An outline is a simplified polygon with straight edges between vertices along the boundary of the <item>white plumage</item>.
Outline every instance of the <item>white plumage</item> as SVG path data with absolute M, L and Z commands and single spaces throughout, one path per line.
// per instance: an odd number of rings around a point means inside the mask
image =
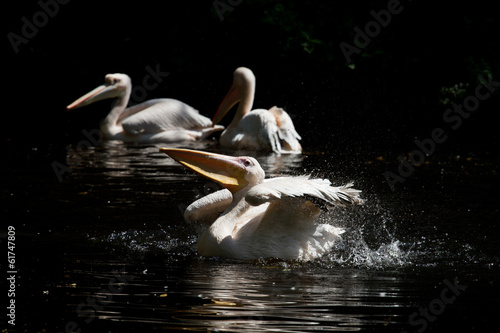
M 164 98 L 162 99 L 155 99 L 147 101 L 138 105 L 132 106 L 126 109 L 119 119 L 122 123 L 124 130 L 130 133 L 155 133 L 167 130 L 182 128 L 196 128 L 211 127 L 211 120 L 206 117 L 200 115 L 198 111 L 183 102 L 173 99 Z
M 274 257 L 284 259 L 311 260 L 320 256 L 329 251 L 345 230 L 330 225 L 317 223 L 321 210 L 305 197 L 314 197 L 332 205 L 342 206 L 359 204 L 363 202 L 359 195 L 360 191 L 352 188 L 352 184 L 336 187 L 331 186 L 330 181 L 325 179 L 313 179 L 308 176 L 284 177 L 264 179 L 264 172 L 256 160 L 250 157 L 232 157 L 223 155 L 176 149 L 161 149 L 166 153 L 186 166 L 220 183 L 228 188 L 208 195 L 194 202 L 185 211 L 185 221 L 201 223 L 208 227 L 199 238 L 198 249 L 200 255 L 242 259 L 250 259 Z M 216 169 L 220 169 L 219 176 L 215 173 Z
M 340 187 L 332 187 L 330 181 L 326 179 L 311 179 L 310 176 L 297 176 L 295 177 L 279 177 L 270 179 L 266 179 L 263 183 L 253 187 L 249 190 L 245 199 L 253 205 L 257 205 L 275 199 L 280 199 L 284 197 L 301 197 L 307 195 L 320 199 L 332 205 L 342 206 L 359 203 L 361 202 L 358 196 L 360 191 L 351 188 L 353 184 L 350 183 Z
M 131 79 L 126 74 L 107 74 L 105 80 L 105 84 L 100 86 L 78 99 L 66 108 L 71 109 L 81 107 L 106 98 L 116 98 L 111 111 L 102 123 L 100 128 L 104 138 L 110 140 L 120 140 L 126 142 L 150 143 L 157 142 L 168 142 L 191 141 L 205 138 L 214 132 L 222 130 L 223 126 L 213 126 L 210 119 L 200 114 L 197 110 L 182 102 L 174 99 L 154 99 L 126 108 L 131 94 Z
M 242 150 L 272 151 L 276 152 L 295 153 L 300 153 L 302 150 L 299 140 L 302 139 L 295 129 L 293 122 L 288 113 L 281 108 L 274 106 L 268 110 L 264 109 L 256 109 L 252 110 L 255 90 L 255 77 L 253 73 L 250 69 L 243 67 L 235 69 L 233 83 L 228 93 L 221 104 L 213 119 L 214 124 L 218 123 L 236 103 L 239 103 L 236 113 L 231 123 L 221 135 L 220 142 L 221 146 Z

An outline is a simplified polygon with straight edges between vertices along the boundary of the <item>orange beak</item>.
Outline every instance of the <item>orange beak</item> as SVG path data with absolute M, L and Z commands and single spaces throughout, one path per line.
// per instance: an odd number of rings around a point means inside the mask
M 163 152 L 183 165 L 196 172 L 204 176 L 221 184 L 234 194 L 248 185 L 248 181 L 244 178 L 246 169 L 241 163 L 241 159 L 237 157 L 186 149 L 166 148 L 160 148 L 160 151 Z

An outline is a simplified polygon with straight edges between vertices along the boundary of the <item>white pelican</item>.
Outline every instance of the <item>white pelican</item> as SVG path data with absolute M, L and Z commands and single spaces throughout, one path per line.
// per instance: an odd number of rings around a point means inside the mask
M 237 103 L 239 103 L 236 113 L 231 123 L 221 135 L 219 143 L 223 146 L 237 149 L 250 150 L 262 150 L 278 152 L 285 152 L 300 153 L 302 148 L 299 142 L 301 138 L 295 129 L 292 121 L 289 115 L 282 109 L 275 106 L 268 110 L 262 109 L 256 109 L 251 111 L 253 104 L 255 89 L 255 77 L 253 73 L 250 69 L 244 67 L 240 67 L 235 70 L 232 86 L 219 107 L 212 121 L 215 124 L 219 123 L 231 108 Z
M 139 143 L 193 141 L 205 138 L 214 132 L 222 130 L 224 126 L 213 126 L 210 119 L 199 114 L 197 110 L 182 102 L 174 99 L 154 99 L 126 108 L 132 91 L 131 78 L 125 74 L 106 74 L 105 79 L 105 84 L 98 87 L 71 103 L 67 108 L 69 110 L 81 107 L 103 99 L 116 98 L 111 111 L 101 124 L 100 128 L 104 139 Z
M 208 228 L 200 237 L 198 243 L 198 254 L 209 257 L 213 256 L 238 259 L 279 258 L 287 260 L 294 259 L 306 261 L 314 259 L 329 251 L 344 230 L 328 224 L 315 224 L 320 214 L 321 210 L 306 198 L 313 197 L 334 205 L 344 205 L 361 204 L 362 200 L 359 196 L 360 191 L 352 188 L 350 184 L 339 187 L 332 187 L 330 181 L 323 179 L 313 179 L 307 176 L 264 179 L 265 175 L 257 160 L 251 157 L 236 157 L 185 149 L 161 148 L 160 150 L 187 167 L 208 178 L 218 182 L 226 188 L 206 196 L 194 202 L 186 209 L 184 217 L 186 221 L 206 224 Z

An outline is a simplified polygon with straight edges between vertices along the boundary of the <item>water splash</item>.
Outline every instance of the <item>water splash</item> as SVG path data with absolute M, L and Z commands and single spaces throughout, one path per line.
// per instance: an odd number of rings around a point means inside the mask
M 362 238 L 357 239 L 354 236 L 353 239 L 341 241 L 326 258 L 328 264 L 334 263 L 342 266 L 355 267 L 360 267 L 381 269 L 401 267 L 411 263 L 409 259 L 411 255 L 410 250 L 404 250 L 400 240 L 393 240 L 388 243 L 383 243 L 376 249 L 371 248 Z
M 128 252 L 138 254 L 157 254 L 170 255 L 174 254 L 183 255 L 187 255 L 193 250 L 193 246 L 196 242 L 196 237 L 189 234 L 184 237 L 172 233 L 165 229 L 151 230 L 145 230 L 129 229 L 127 230 L 119 230 L 111 231 L 108 235 L 89 236 L 89 239 L 98 242 L 108 244 L 117 249 L 127 249 Z
M 370 196 L 365 205 L 352 208 L 335 209 L 325 212 L 319 222 L 341 227 L 346 230 L 331 252 L 316 262 L 325 267 L 335 266 L 368 268 L 373 269 L 383 269 L 400 267 L 411 264 L 416 254 L 413 250 L 413 244 L 404 243 L 395 236 L 395 222 L 388 209 L 383 206 L 376 196 Z M 88 236 L 89 239 L 110 245 L 118 249 L 125 249 L 131 253 L 140 254 L 159 254 L 167 257 L 180 255 L 192 257 L 196 251 L 197 235 L 202 234 L 195 225 L 178 224 L 166 225 L 160 224 L 153 227 L 149 226 L 145 231 L 134 227 L 120 230 L 110 230 L 105 233 L 101 232 Z
M 328 255 L 321 259 L 322 264 L 330 266 L 335 265 L 346 267 L 360 267 L 374 269 L 384 269 L 401 267 L 412 264 L 413 252 L 413 243 L 403 243 L 397 236 L 397 224 L 389 208 L 382 204 L 381 200 L 375 195 L 365 194 L 366 203 L 362 206 L 349 209 L 334 210 L 330 212 L 323 218 L 328 223 L 344 228 L 346 232 Z

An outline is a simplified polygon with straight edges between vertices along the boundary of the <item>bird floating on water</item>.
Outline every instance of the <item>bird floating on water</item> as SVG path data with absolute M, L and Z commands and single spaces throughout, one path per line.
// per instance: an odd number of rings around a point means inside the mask
M 291 153 L 301 153 L 302 148 L 299 142 L 301 138 L 297 132 L 289 115 L 281 108 L 274 106 L 270 110 L 262 109 L 257 109 L 251 110 L 253 105 L 256 81 L 253 72 L 249 69 L 244 67 L 240 67 L 235 70 L 233 82 L 229 91 L 222 102 L 212 120 L 214 124 L 219 123 L 232 107 L 239 102 L 234 118 L 228 126 L 220 136 L 220 142 L 221 146 L 237 149 L 245 150 L 268 151 Z
M 178 100 L 165 98 L 159 99 L 153 99 L 127 108 L 132 89 L 131 78 L 125 74 L 106 74 L 105 79 L 105 84 L 98 87 L 68 105 L 66 109 L 71 110 L 105 99 L 112 98 L 116 99 L 110 112 L 101 124 L 100 129 L 105 140 L 120 140 L 125 142 L 146 143 L 152 143 L 159 142 L 163 143 L 200 140 L 205 138 L 214 132 L 223 130 L 224 126 L 214 126 L 209 118 L 199 114 L 197 110 Z
M 358 205 L 364 202 L 359 196 L 360 191 L 353 188 L 351 183 L 338 187 L 333 187 L 327 179 L 313 179 L 308 176 L 265 178 L 265 174 L 257 160 L 251 157 L 235 157 L 212 153 L 185 149 L 161 148 L 160 150 L 185 166 L 206 177 L 222 184 L 225 188 L 201 198 L 187 207 L 184 216 L 186 221 L 204 224 L 208 227 L 198 240 L 198 251 L 202 256 L 240 259 L 277 258 L 288 260 L 293 259 L 307 261 L 317 258 L 329 251 L 345 230 L 328 224 L 317 223 L 321 210 L 307 198 L 313 197 L 336 206 Z

